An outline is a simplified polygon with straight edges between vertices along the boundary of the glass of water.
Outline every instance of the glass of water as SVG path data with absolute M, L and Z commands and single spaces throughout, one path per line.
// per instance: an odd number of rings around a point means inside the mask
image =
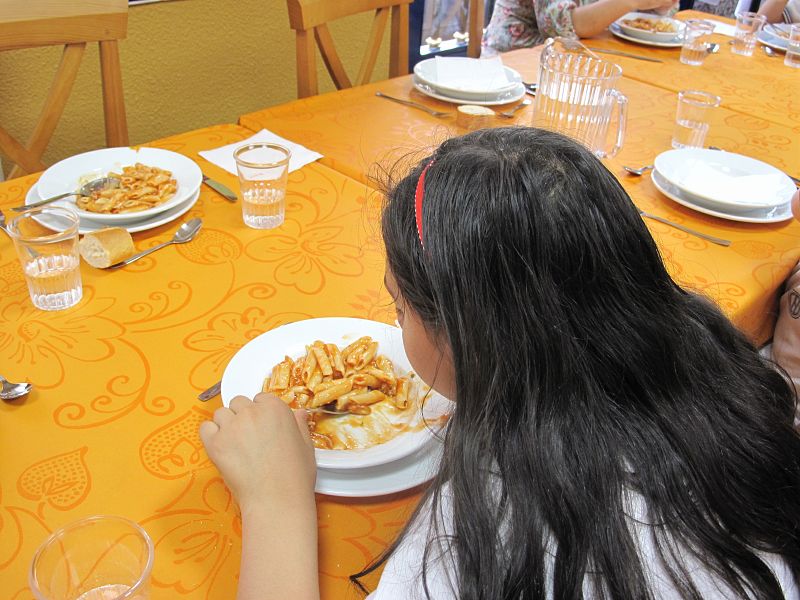
M 800 68 L 800 24 L 793 24 L 790 29 L 787 49 L 784 61 L 784 64 L 789 67 Z
M 75 305 L 82 299 L 82 287 L 78 241 L 79 216 L 65 207 L 45 206 L 25 211 L 8 224 L 7 229 L 14 241 L 33 305 L 40 309 L 51 311 L 66 309 Z
M 687 90 L 678 93 L 678 101 L 675 127 L 673 132 L 672 143 L 672 148 L 703 147 L 709 127 L 709 120 L 711 109 L 718 107 L 721 101 L 719 97 L 703 91 Z
M 136 523 L 121 517 L 100 515 L 88 517 L 68 525 L 52 534 L 40 547 L 34 556 L 29 573 L 29 584 L 35 600 L 147 600 L 149 596 L 150 579 L 154 558 L 154 546 L 146 531 Z
M 733 42 L 731 48 L 731 52 L 744 56 L 752 56 L 756 43 L 758 33 L 766 22 L 766 16 L 758 14 L 754 12 L 741 12 L 736 14 L 736 27 Z
M 270 143 L 251 143 L 236 149 L 234 153 L 243 201 L 243 219 L 246 225 L 255 229 L 271 229 L 279 226 L 284 222 L 286 189 L 291 152 L 286 147 Z
M 693 20 L 687 22 L 685 25 L 683 41 L 680 58 L 681 63 L 693 66 L 699 66 L 703 64 L 705 58 L 708 54 L 706 42 L 706 38 L 714 32 L 714 24 L 704 21 Z

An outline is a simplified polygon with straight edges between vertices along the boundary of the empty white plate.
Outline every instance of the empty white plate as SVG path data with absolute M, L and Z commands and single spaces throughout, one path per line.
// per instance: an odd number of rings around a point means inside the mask
M 765 209 L 783 205 L 789 202 L 796 189 L 792 180 L 780 170 L 764 162 L 736 153 L 699 148 L 686 148 L 663 152 L 655 158 L 655 167 L 663 178 L 681 190 L 727 212 L 755 209 Z
M 681 205 L 704 214 L 728 220 L 747 223 L 758 223 L 762 224 L 782 222 L 792 218 L 791 202 L 777 207 L 762 209 L 748 210 L 737 212 L 727 212 L 723 210 L 717 210 L 706 205 L 703 200 L 692 196 L 668 182 L 657 170 L 652 170 L 651 178 L 656 188 L 666 196 Z

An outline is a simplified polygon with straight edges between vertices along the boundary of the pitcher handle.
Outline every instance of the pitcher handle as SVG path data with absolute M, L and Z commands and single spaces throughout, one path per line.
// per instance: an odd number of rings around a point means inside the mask
M 622 148 L 625 136 L 627 119 L 627 112 L 628 100 L 626 96 L 617 90 L 609 90 L 610 95 L 612 95 L 618 108 L 618 126 L 616 139 L 615 143 L 610 152 L 606 153 L 605 157 L 610 158 L 615 156 L 619 151 Z

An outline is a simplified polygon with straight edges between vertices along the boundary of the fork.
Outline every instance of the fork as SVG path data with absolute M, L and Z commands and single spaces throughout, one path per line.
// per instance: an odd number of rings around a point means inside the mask
M 453 116 L 450 112 L 437 111 L 421 104 L 389 96 L 379 91 L 377 91 L 375 95 L 382 98 L 404 105 L 421 110 L 435 117 L 442 117 Z
M 524 107 L 531 105 L 531 100 L 526 98 L 521 102 L 508 111 L 500 112 L 496 113 L 498 117 L 507 118 L 509 119 L 513 117 L 515 113 Z

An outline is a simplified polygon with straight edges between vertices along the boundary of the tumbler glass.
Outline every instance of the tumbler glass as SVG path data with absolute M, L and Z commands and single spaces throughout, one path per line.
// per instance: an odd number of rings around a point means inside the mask
M 279 226 L 284 222 L 285 212 L 285 198 L 291 152 L 285 147 L 270 143 L 253 143 L 237 148 L 234 153 L 243 201 L 243 219 L 246 225 L 255 229 L 271 229 Z
M 800 68 L 800 24 L 793 24 L 790 29 L 787 49 L 784 61 L 784 65 L 795 68 Z
M 672 139 L 672 148 L 703 147 L 709 127 L 709 119 L 711 109 L 719 106 L 721 101 L 719 97 L 706 92 L 691 90 L 686 90 L 678 93 L 678 102 L 675 126 Z
M 766 16 L 758 14 L 754 12 L 742 12 L 736 14 L 736 26 L 731 52 L 744 56 L 752 56 L 756 43 L 758 33 L 766 22 Z
M 693 66 L 698 66 L 702 65 L 708 53 L 706 42 L 706 38 L 714 32 L 714 25 L 705 21 L 690 21 L 685 24 L 683 43 L 680 58 L 681 63 Z

